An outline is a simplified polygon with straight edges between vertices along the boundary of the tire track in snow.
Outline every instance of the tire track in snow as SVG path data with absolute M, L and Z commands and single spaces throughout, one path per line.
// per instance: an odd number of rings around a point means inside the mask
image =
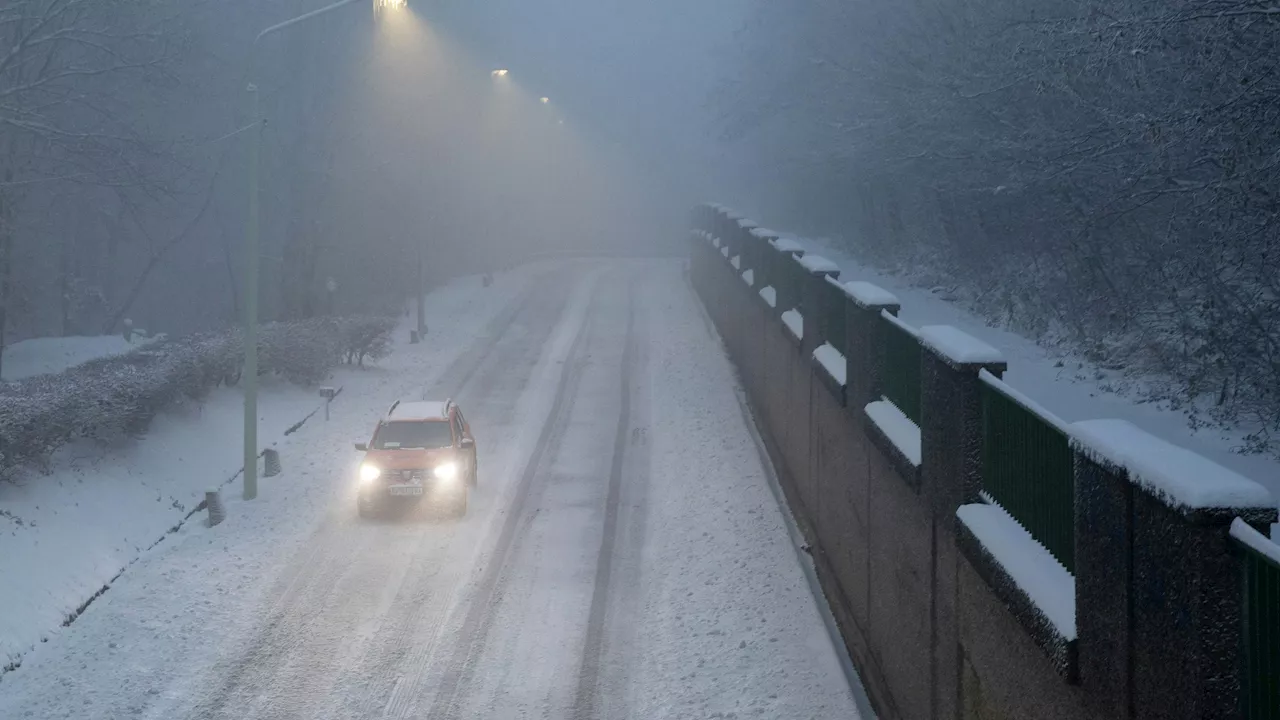
M 497 541 L 472 594 L 457 636 L 458 640 L 445 665 L 444 676 L 427 716 L 431 718 L 455 717 L 458 699 L 465 696 L 474 671 L 474 663 L 483 645 L 494 616 L 493 610 L 500 599 L 500 581 L 518 530 L 526 523 L 526 508 L 535 478 L 548 452 L 558 446 L 567 428 L 576 393 L 576 382 L 580 378 L 581 356 L 594 311 L 590 309 L 578 330 L 561 373 L 553 404 L 538 440 L 521 473 L 513 500 L 509 507 Z M 388 704 L 384 717 L 398 719 L 407 717 L 422 678 L 431 664 L 429 658 L 425 658 L 414 677 L 413 686 L 398 694 Z M 596 303 L 592 302 L 588 306 L 594 309 Z
M 379 615 L 374 635 L 359 659 L 348 667 L 337 688 L 350 690 L 339 694 L 355 706 L 346 708 L 336 703 L 330 717 L 363 717 L 375 716 L 380 708 L 397 707 L 411 697 L 416 670 L 404 675 L 402 668 L 420 668 L 436 647 L 453 591 L 459 582 L 438 552 L 417 556 L 424 559 L 406 586 L 400 588 L 387 611 Z M 475 376 L 486 381 L 480 384 L 481 392 L 475 396 L 460 395 L 473 426 L 484 426 L 489 404 L 495 396 L 516 395 L 528 385 L 530 376 L 554 330 L 562 321 L 574 285 L 556 282 L 554 294 L 540 298 L 530 315 L 535 324 L 526 336 L 511 339 L 517 349 L 492 356 L 492 366 Z M 453 391 L 438 383 L 432 396 L 444 396 Z M 442 542 L 436 550 L 447 551 L 449 542 Z M 458 541 L 457 536 L 449 536 L 448 541 Z
M 615 547 L 618 537 L 620 499 L 626 466 L 627 450 L 632 423 L 633 374 L 636 361 L 637 342 L 635 330 L 634 283 L 628 283 L 628 311 L 625 341 L 620 372 L 620 407 L 612 456 L 601 543 L 598 555 L 584 645 L 574 700 L 573 717 L 579 720 L 588 720 L 599 717 L 597 703 L 605 641 L 606 620 L 615 559 Z M 640 441 L 643 437 L 637 432 L 635 440 Z

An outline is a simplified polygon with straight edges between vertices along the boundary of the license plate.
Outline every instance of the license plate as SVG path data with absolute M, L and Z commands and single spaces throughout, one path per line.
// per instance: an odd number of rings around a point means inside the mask
M 419 496 L 423 494 L 423 488 L 419 486 L 389 486 L 389 492 L 391 496 Z

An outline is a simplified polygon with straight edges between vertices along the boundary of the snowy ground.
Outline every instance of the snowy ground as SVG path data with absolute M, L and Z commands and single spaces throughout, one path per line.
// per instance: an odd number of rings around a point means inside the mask
M 46 473 L 32 470 L 18 477 L 15 483 L 0 484 L 0 596 L 0 668 L 18 660 L 35 645 L 60 631 L 63 620 L 162 537 L 204 498 L 204 491 L 233 479 L 240 470 L 242 453 L 242 396 L 237 389 L 219 389 L 203 403 L 178 409 L 155 419 L 144 441 L 106 448 L 87 441 L 59 450 Z M 430 297 L 428 322 L 433 336 L 456 344 L 468 331 L 456 318 L 465 311 L 482 320 L 504 308 L 527 282 L 526 274 L 516 274 L 483 295 L 474 292 L 480 281 L 472 278 L 439 289 Z M 266 384 L 260 392 L 260 447 L 276 444 L 286 430 L 322 405 L 315 391 L 280 382 Z M 396 360 L 383 367 L 366 370 L 338 370 L 330 383 L 346 388 L 333 407 L 338 412 L 347 401 L 346 392 L 358 393 L 386 379 Z M 408 329 L 396 333 L 397 343 L 407 340 Z M 410 352 L 407 345 L 396 352 L 396 359 Z M 223 489 L 226 494 L 235 495 L 238 484 Z M 99 343 L 99 349 L 112 347 L 111 343 Z M 324 422 L 321 414 L 310 421 Z
M 454 343 L 399 348 L 381 370 L 349 382 L 330 423 L 311 423 L 279 443 L 286 472 L 265 481 L 258 501 L 229 503 L 229 520 L 215 529 L 192 522 L 140 560 L 77 622 L 27 656 L 21 668 L 0 679 L 0 718 L 297 718 L 440 717 L 847 718 L 859 716 L 831 639 L 740 409 L 730 369 L 674 262 L 584 262 L 550 267 L 501 307 L 471 307 L 432 326 Z M 423 386 L 460 400 L 479 440 L 479 488 L 466 518 L 455 522 L 415 516 L 393 521 L 359 521 L 350 487 L 358 457 L 351 449 L 393 398 Z
M 1232 450 L 1242 444 L 1238 436 L 1220 430 L 1208 429 L 1197 432 L 1189 427 L 1183 414 L 1158 403 L 1136 402 L 1136 394 L 1116 391 L 1135 382 L 1117 372 L 1105 370 L 1078 358 L 1041 346 L 1010 331 L 990 327 L 985 320 L 956 304 L 896 277 L 861 264 L 826 243 L 805 239 L 802 243 L 816 253 L 835 260 L 842 269 L 841 281 L 866 280 L 894 293 L 902 303 L 900 317 L 915 327 L 936 324 L 953 325 L 1001 350 L 1010 367 L 1003 379 L 1067 422 L 1108 418 L 1127 420 L 1147 432 L 1191 450 L 1268 487 L 1274 500 L 1280 503 L 1280 462 L 1262 455 L 1242 456 Z
M 106 336 L 84 336 L 35 338 L 15 343 L 3 349 L 3 380 L 14 381 L 36 375 L 60 372 L 74 366 L 99 358 L 125 354 L 146 344 L 149 340 L 137 338 L 131 343 L 121 335 Z

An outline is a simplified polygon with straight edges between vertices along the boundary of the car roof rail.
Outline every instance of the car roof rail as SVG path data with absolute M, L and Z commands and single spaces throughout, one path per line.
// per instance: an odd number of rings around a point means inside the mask
M 391 404 L 386 413 L 389 417 L 399 405 L 401 401 L 397 400 Z

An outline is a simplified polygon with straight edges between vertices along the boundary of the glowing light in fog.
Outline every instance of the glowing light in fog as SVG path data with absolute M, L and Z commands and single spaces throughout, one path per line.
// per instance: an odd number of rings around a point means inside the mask
M 362 483 L 369 483 L 377 479 L 382 474 L 379 468 L 373 465 L 365 463 L 360 466 L 360 479 Z
M 539 99 L 541 103 L 546 104 L 550 103 L 549 102 L 549 98 L 547 97 L 542 97 Z
M 491 74 L 495 77 L 504 77 L 508 74 L 508 70 L 504 69 L 496 69 L 498 70 L 493 70 Z

